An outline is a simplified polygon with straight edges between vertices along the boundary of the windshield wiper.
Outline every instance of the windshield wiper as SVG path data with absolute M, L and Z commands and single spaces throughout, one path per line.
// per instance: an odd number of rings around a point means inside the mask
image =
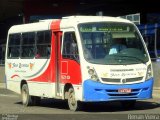
M 124 57 L 133 58 L 145 64 L 145 61 L 137 57 L 132 56 L 120 55 L 115 55 L 119 57 Z

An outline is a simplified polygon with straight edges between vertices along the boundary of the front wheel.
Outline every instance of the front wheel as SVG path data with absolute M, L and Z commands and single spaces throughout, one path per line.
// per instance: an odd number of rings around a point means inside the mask
M 80 110 L 81 106 L 81 105 L 80 101 L 77 101 L 75 97 L 75 93 L 73 88 L 70 88 L 68 91 L 68 105 L 70 110 L 75 111 Z

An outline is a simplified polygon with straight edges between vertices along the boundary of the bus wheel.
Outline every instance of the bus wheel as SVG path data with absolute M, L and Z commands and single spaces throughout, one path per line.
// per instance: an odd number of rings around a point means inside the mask
M 22 100 L 22 104 L 26 106 L 28 106 L 32 104 L 32 100 L 30 94 L 29 96 L 29 92 L 28 85 L 27 84 L 23 84 L 21 92 Z
M 79 110 L 80 108 L 80 102 L 75 99 L 75 93 L 73 88 L 70 88 L 68 92 L 68 105 L 70 110 L 75 111 Z
M 131 109 L 135 107 L 136 100 L 129 100 L 127 101 L 121 101 L 122 107 L 126 109 Z

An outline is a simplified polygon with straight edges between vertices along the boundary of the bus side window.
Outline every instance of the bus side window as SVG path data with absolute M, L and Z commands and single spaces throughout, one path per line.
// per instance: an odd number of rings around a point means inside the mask
M 36 44 L 37 42 L 36 47 L 36 53 L 35 57 L 36 59 L 41 58 L 49 58 L 50 56 L 51 42 L 51 32 L 49 31 L 39 31 L 41 32 L 37 32 L 37 39 L 35 40 L 37 40 Z
M 79 55 L 77 42 L 76 37 L 74 32 L 66 32 L 65 34 L 64 32 L 64 36 L 63 49 L 63 53 L 62 54 L 63 58 L 67 58 L 77 60 L 78 62 L 79 58 Z
M 35 54 L 35 33 L 33 32 L 29 32 L 31 33 L 22 33 L 22 52 L 21 57 L 24 58 L 33 58 Z
M 10 34 L 9 37 L 8 48 L 8 52 L 7 57 L 10 58 L 18 58 L 20 55 L 20 48 L 21 34 Z

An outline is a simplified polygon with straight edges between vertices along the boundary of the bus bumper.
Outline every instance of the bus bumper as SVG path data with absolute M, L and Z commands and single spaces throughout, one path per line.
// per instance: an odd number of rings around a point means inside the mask
M 89 102 L 90 101 L 96 102 L 101 101 L 107 101 L 124 100 L 133 100 L 148 99 L 152 98 L 153 80 L 154 82 L 153 78 L 150 79 L 144 82 L 140 83 L 133 84 L 119 85 L 107 84 L 103 84 L 99 82 L 96 82 L 92 80 L 86 80 L 83 85 L 83 101 Z M 131 93 L 120 93 L 119 94 L 118 89 L 127 88 L 129 88 L 131 89 Z

